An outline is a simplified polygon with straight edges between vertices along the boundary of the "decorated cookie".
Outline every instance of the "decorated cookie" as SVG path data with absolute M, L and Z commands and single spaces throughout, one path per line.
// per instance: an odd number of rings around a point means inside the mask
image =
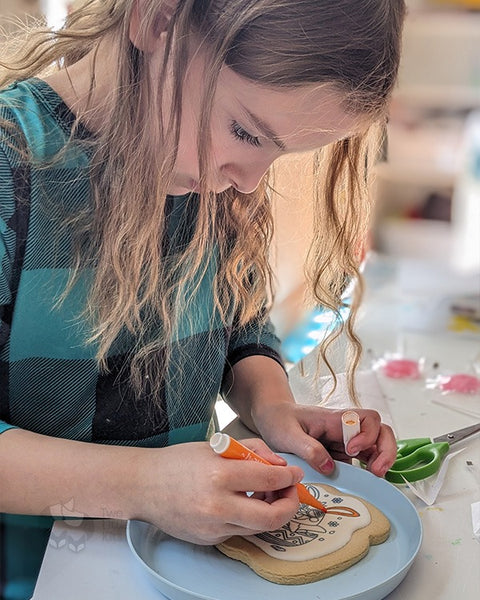
M 390 522 L 376 507 L 364 500 L 351 495 L 345 495 L 329 485 L 307 484 L 309 491 L 328 508 L 326 513 L 305 505 L 301 505 L 295 517 L 280 529 L 248 537 L 235 536 L 216 546 L 220 551 L 231 558 L 244 562 L 263 578 L 278 584 L 299 584 L 310 583 L 331 576 L 348 568 L 360 560 L 368 553 L 370 545 L 380 544 L 387 539 L 390 531 Z

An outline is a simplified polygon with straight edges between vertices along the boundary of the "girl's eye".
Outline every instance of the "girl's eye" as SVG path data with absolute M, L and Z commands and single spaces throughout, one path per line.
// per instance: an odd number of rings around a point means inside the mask
M 232 121 L 230 125 L 230 130 L 234 138 L 247 143 L 255 147 L 260 147 L 261 143 L 258 137 L 253 136 L 243 129 L 236 121 Z

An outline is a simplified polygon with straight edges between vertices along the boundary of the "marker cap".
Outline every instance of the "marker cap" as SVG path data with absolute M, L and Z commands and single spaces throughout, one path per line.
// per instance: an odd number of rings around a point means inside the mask
M 211 447 L 216 453 L 221 454 L 227 450 L 230 444 L 230 435 L 218 432 L 212 435 L 209 442 Z
M 360 432 L 360 419 L 358 414 L 354 411 L 347 411 L 342 414 L 342 428 L 345 451 L 348 456 L 355 456 L 359 453 L 352 454 L 348 452 L 347 447 L 350 440 Z

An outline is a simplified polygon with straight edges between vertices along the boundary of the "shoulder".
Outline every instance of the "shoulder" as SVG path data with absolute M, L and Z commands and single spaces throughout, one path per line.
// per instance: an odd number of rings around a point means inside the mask
M 29 153 L 27 141 L 21 119 L 22 109 L 21 101 L 15 84 L 0 92 L 0 226 L 4 235 L 6 224 L 10 222 L 15 212 L 16 198 L 15 190 L 19 173 L 24 167 L 26 163 L 26 158 Z
M 15 188 L 13 170 L 11 163 L 6 154 L 3 144 L 0 141 L 0 305 L 8 304 L 11 298 L 9 281 L 11 276 L 12 271 L 13 259 L 17 242 L 17 234 L 15 225 L 17 212 L 17 205 L 15 197 Z M 0 340 L 1 342 L 3 324 L 0 328 Z
M 65 106 L 62 100 L 46 82 L 36 78 L 32 78 L 12 84 L 0 92 L 0 133 L 8 159 L 15 161 L 17 157 L 11 150 L 21 143 L 26 147 L 33 160 L 40 162 L 47 161 L 57 154 L 65 145 L 71 134 L 71 120 L 66 118 Z
M 2 233 L 5 225 L 13 214 L 15 209 L 14 192 L 13 171 L 12 162 L 9 158 L 5 144 L 0 141 L 0 233 Z

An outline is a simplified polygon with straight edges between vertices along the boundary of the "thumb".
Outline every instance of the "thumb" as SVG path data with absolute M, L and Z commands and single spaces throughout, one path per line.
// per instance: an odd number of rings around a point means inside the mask
M 335 468 L 335 464 L 332 458 L 326 449 L 320 442 L 304 432 L 295 439 L 295 447 L 292 449 L 295 454 L 304 460 L 314 469 L 324 474 L 332 474 Z

